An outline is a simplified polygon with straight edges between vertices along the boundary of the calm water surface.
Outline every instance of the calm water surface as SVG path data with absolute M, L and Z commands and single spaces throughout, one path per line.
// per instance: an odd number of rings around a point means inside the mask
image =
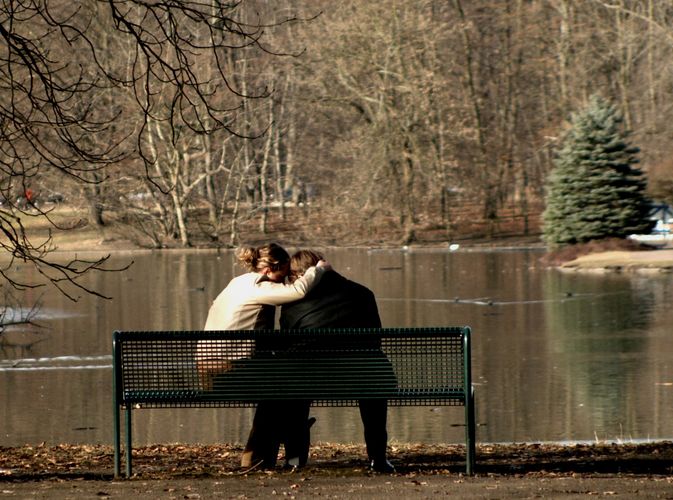
M 672 439 L 673 427 L 673 275 L 569 274 L 540 267 L 539 251 L 461 252 L 336 249 L 325 252 L 336 269 L 371 288 L 376 294 L 384 326 L 417 326 L 470 325 L 473 330 L 473 375 L 477 391 L 478 442 Z M 130 271 L 92 276 L 87 283 L 115 299 L 107 301 L 86 297 L 75 303 L 53 292 L 45 295 L 38 320 L 45 328 L 41 331 L 10 330 L 0 338 L 0 445 L 8 446 L 29 443 L 112 443 L 111 369 L 111 334 L 114 329 L 166 330 L 202 329 L 210 302 L 233 276 L 240 273 L 229 252 L 167 252 L 135 254 Z M 160 442 L 244 442 L 252 419 L 251 409 L 143 410 L 134 412 L 134 443 L 141 444 Z M 391 442 L 463 442 L 462 409 L 449 407 L 390 408 L 389 431 Z M 314 441 L 363 442 L 357 409 L 315 409 Z M 120 263 L 132 257 L 115 257 Z

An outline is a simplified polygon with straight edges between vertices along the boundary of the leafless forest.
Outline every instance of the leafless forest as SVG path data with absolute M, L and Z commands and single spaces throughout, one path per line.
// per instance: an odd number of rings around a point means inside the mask
M 6 0 L 0 8 L 0 190 L 3 196 L 2 225 L 9 250 L 27 247 L 14 214 L 18 211 L 45 213 L 59 202 L 83 208 L 91 225 L 116 225 L 148 246 L 235 245 L 247 239 L 286 231 L 309 241 L 334 244 L 380 242 L 448 241 L 465 236 L 536 235 L 553 153 L 572 113 L 583 107 L 591 94 L 598 93 L 618 104 L 648 177 L 652 196 L 671 199 L 673 163 L 670 156 L 673 76 L 673 4 L 667 0 L 339 0 L 290 0 L 226 2 L 219 0 L 150 1 L 94 0 Z

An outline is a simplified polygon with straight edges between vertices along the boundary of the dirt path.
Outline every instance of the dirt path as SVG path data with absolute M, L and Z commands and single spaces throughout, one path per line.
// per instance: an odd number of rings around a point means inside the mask
M 448 497 L 460 499 L 545 498 L 553 499 L 591 497 L 614 497 L 626 499 L 673 499 L 673 485 L 670 479 L 642 476 L 609 475 L 585 477 L 548 477 L 514 476 L 505 477 L 483 476 L 472 478 L 409 475 L 385 477 L 375 476 L 349 477 L 343 478 L 314 476 L 307 474 L 302 476 L 277 475 L 269 477 L 254 477 L 215 479 L 211 478 L 164 480 L 103 481 L 99 480 L 69 481 L 54 480 L 26 483 L 0 483 L 0 498 L 80 499 L 85 498 L 147 498 L 184 499 L 218 498 L 239 499 L 268 498 L 373 498 L 426 499 Z

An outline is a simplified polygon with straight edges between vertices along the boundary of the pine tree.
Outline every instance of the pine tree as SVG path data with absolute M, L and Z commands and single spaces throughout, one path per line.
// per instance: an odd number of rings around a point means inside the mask
M 585 110 L 573 116 L 572 125 L 565 137 L 554 161 L 555 167 L 548 180 L 547 204 L 543 217 L 543 239 L 551 246 L 562 246 L 611 237 L 624 238 L 633 233 L 648 233 L 654 224 L 648 219 L 649 203 L 645 196 L 646 182 L 643 172 L 634 166 L 638 161 L 636 156 L 640 149 L 627 143 L 628 133 L 623 131 L 621 115 L 615 107 L 599 96 L 593 96 Z

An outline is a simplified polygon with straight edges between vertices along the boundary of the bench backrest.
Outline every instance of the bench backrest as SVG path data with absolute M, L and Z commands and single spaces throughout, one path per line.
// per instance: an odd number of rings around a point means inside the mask
M 119 406 L 173 407 L 178 406 L 252 406 L 259 400 L 290 400 L 309 399 L 319 406 L 343 406 L 356 404 L 359 399 L 387 399 L 391 405 L 464 405 L 471 387 L 470 346 L 470 327 L 448 327 L 444 328 L 415 328 L 224 331 L 158 332 L 118 331 L 114 333 L 113 345 L 115 398 Z

